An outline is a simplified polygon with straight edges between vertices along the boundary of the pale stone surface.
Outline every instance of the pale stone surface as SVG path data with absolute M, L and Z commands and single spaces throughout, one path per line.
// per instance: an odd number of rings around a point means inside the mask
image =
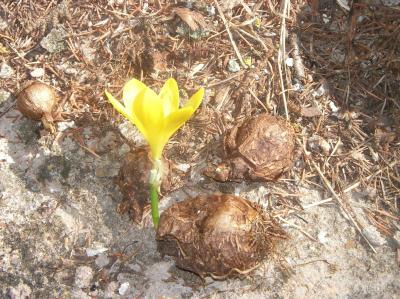
M 400 290 L 400 271 L 396 261 L 396 248 L 390 247 L 384 236 L 380 234 L 376 255 L 365 245 L 360 236 L 334 203 L 305 210 L 300 217 L 290 216 L 285 219 L 299 226 L 319 242 L 312 241 L 301 232 L 290 226 L 284 226 L 291 237 L 279 247 L 280 262 L 272 260 L 266 262 L 246 280 L 230 279 L 224 281 L 216 281 L 209 279 L 204 283 L 193 274 L 177 269 L 169 257 L 162 258 L 158 253 L 151 221 L 148 217 L 142 227 L 135 226 L 126 216 L 119 215 L 116 211 L 121 195 L 109 173 L 117 174 L 123 154 L 120 149 L 125 142 L 107 131 L 97 136 L 95 127 L 85 126 L 83 136 L 85 144 L 94 138 L 107 148 L 99 158 L 84 150 L 70 136 L 55 144 L 50 136 L 41 136 L 36 123 L 19 116 L 19 112 L 12 108 L 0 120 L 0 181 L 0 279 L 2 283 L 0 297 L 25 296 L 36 298 L 121 298 L 131 297 L 152 298 L 163 296 L 170 298 L 337 298 L 395 298 Z M 267 207 L 271 195 L 270 186 L 265 184 L 243 184 L 224 184 L 224 191 L 258 202 Z M 160 205 L 161 212 L 172 203 L 197 194 L 220 190 L 221 185 L 209 182 L 204 188 L 196 181 L 188 181 L 185 188 L 168 195 Z M 302 189 L 298 200 L 303 206 L 322 200 L 321 195 L 316 190 Z M 104 166 L 103 171 L 106 175 L 101 177 L 95 176 L 100 166 Z M 360 219 L 365 228 L 369 224 L 366 219 Z M 104 277 L 109 279 L 106 285 L 99 282 Z M 349 201 L 355 206 L 368 203 Z M 125 296 L 121 296 L 119 292 L 123 284 Z

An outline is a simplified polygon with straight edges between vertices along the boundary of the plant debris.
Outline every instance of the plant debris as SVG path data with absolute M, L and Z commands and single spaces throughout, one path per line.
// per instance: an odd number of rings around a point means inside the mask
M 202 277 L 211 276 L 216 279 L 223 279 L 227 277 L 246 275 L 259 266 L 261 261 L 271 257 L 276 241 L 280 238 L 285 238 L 285 233 L 269 214 L 263 212 L 259 206 L 242 198 L 231 195 L 214 194 L 209 196 L 200 196 L 182 201 L 171 206 L 161 215 L 156 237 L 158 242 L 160 252 L 164 255 L 169 255 L 174 257 L 178 267 L 195 273 Z
M 189 27 L 192 31 L 200 30 L 204 30 L 207 26 L 203 16 L 198 12 L 193 11 L 187 8 L 185 8 L 179 7 L 181 8 L 176 8 L 174 11 Z

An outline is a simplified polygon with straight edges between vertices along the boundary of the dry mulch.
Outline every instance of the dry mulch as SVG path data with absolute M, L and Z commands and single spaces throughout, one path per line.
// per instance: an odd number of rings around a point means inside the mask
M 333 1 L 229 1 L 225 4 L 209 0 L 176 4 L 171 1 L 5 1 L 0 2 L 0 17 L 8 23 L 0 32 L 0 53 L 2 61 L 12 67 L 14 74 L 12 78 L 1 80 L 0 88 L 16 94 L 23 82 L 30 79 L 32 70 L 43 67 L 45 74 L 41 80 L 55 87 L 61 99 L 58 109 L 63 120 L 72 120 L 81 125 L 92 121 L 106 127 L 115 119 L 121 119 L 102 96 L 106 88 L 117 95 L 128 78 L 137 77 L 156 89 L 170 76 L 178 80 L 184 98 L 202 85 L 206 88 L 207 94 L 200 111 L 173 139 L 167 153 L 170 158 L 182 162 L 196 164 L 210 156 L 209 146 L 227 129 L 246 116 L 267 112 L 288 119 L 295 130 L 298 150 L 293 169 L 277 183 L 271 186 L 272 194 L 278 199 L 274 208 L 277 215 L 284 216 L 290 213 L 300 213 L 302 208 L 296 197 L 298 186 L 315 186 L 326 192 L 328 199 L 317 204 L 337 201 L 358 229 L 362 229 L 346 196 L 350 190 L 362 191 L 365 197 L 374 204 L 374 208 L 367 211 L 370 220 L 382 233 L 390 237 L 400 226 L 400 169 L 399 165 L 400 149 L 400 11 L 398 7 L 389 7 L 379 4 L 355 3 L 348 12 Z M 60 52 L 50 53 L 44 47 L 43 39 L 56 29 L 65 33 Z

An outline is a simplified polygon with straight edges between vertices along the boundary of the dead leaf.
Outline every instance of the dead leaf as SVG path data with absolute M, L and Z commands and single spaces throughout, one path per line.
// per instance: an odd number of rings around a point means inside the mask
M 311 107 L 302 107 L 301 110 L 301 115 L 305 117 L 313 117 L 322 115 L 322 113 L 319 109 L 318 107 L 313 106 Z
M 196 31 L 196 30 L 203 29 L 207 27 L 207 25 L 202 14 L 199 13 L 191 10 L 187 8 L 176 8 L 174 11 L 189 27 L 191 30 Z

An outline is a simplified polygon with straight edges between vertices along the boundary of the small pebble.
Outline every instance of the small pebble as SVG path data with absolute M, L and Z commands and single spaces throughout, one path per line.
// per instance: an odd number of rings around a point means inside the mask
M 32 71 L 31 71 L 30 75 L 34 78 L 39 78 L 44 76 L 45 72 L 46 71 L 42 68 L 36 68 Z
M 216 14 L 216 10 L 214 6 L 210 5 L 212 6 L 206 6 L 206 9 L 209 16 L 214 16 Z
M 228 63 L 228 71 L 234 73 L 240 71 L 240 67 L 239 63 L 235 60 L 234 59 L 230 59 Z
M 293 58 L 287 58 L 285 62 L 288 67 L 293 67 L 294 63 L 294 62 Z
M 332 112 L 335 113 L 339 111 L 339 109 L 332 100 L 331 102 L 330 100 L 329 105 L 329 106 Z
M 126 294 L 127 294 L 128 290 L 129 290 L 129 286 L 130 286 L 129 282 L 126 282 L 122 283 L 118 290 L 119 294 L 122 296 Z
M 105 293 L 107 298 L 109 297 L 113 297 L 113 293 L 114 295 L 116 291 L 118 288 L 118 284 L 119 286 L 118 282 L 114 281 L 111 282 L 107 285 L 105 289 Z
M 57 128 L 59 132 L 62 132 L 70 128 L 74 128 L 75 126 L 75 122 L 73 121 L 66 121 L 64 122 L 58 122 L 57 124 Z
M 86 266 L 81 266 L 76 269 L 74 284 L 77 288 L 87 288 L 90 286 L 92 278 L 93 278 L 93 271 L 90 267 Z
M 3 90 L 0 90 L 0 108 L 4 102 L 5 104 L 5 102 L 10 99 L 11 95 L 11 93 L 7 91 Z
M 317 98 L 321 97 L 322 96 L 328 92 L 326 90 L 324 84 L 321 84 L 318 89 L 313 92 L 312 95 Z
M 13 75 L 14 71 L 11 66 L 3 62 L 0 67 L 0 78 L 5 79 L 9 78 Z
M 41 40 L 40 45 L 49 52 L 52 53 L 57 53 L 63 51 L 66 47 L 65 39 L 68 34 L 66 30 L 61 26 L 59 26 L 52 29 L 47 36 L 46 36 Z
M 98 256 L 95 261 L 96 265 L 100 268 L 102 268 L 108 265 L 110 261 L 106 254 L 101 254 L 99 255 Z
M 87 248 L 86 249 L 86 254 L 89 258 L 90 257 L 96 256 L 107 251 L 108 249 L 104 247 L 100 246 L 95 246 L 97 247 Z
M 178 164 L 177 163 L 176 168 L 179 170 L 183 172 L 187 172 L 190 168 L 191 167 L 190 164 L 184 163 L 180 164 Z
M 396 242 L 398 247 L 400 248 L 400 231 L 398 231 L 394 234 L 393 238 Z

